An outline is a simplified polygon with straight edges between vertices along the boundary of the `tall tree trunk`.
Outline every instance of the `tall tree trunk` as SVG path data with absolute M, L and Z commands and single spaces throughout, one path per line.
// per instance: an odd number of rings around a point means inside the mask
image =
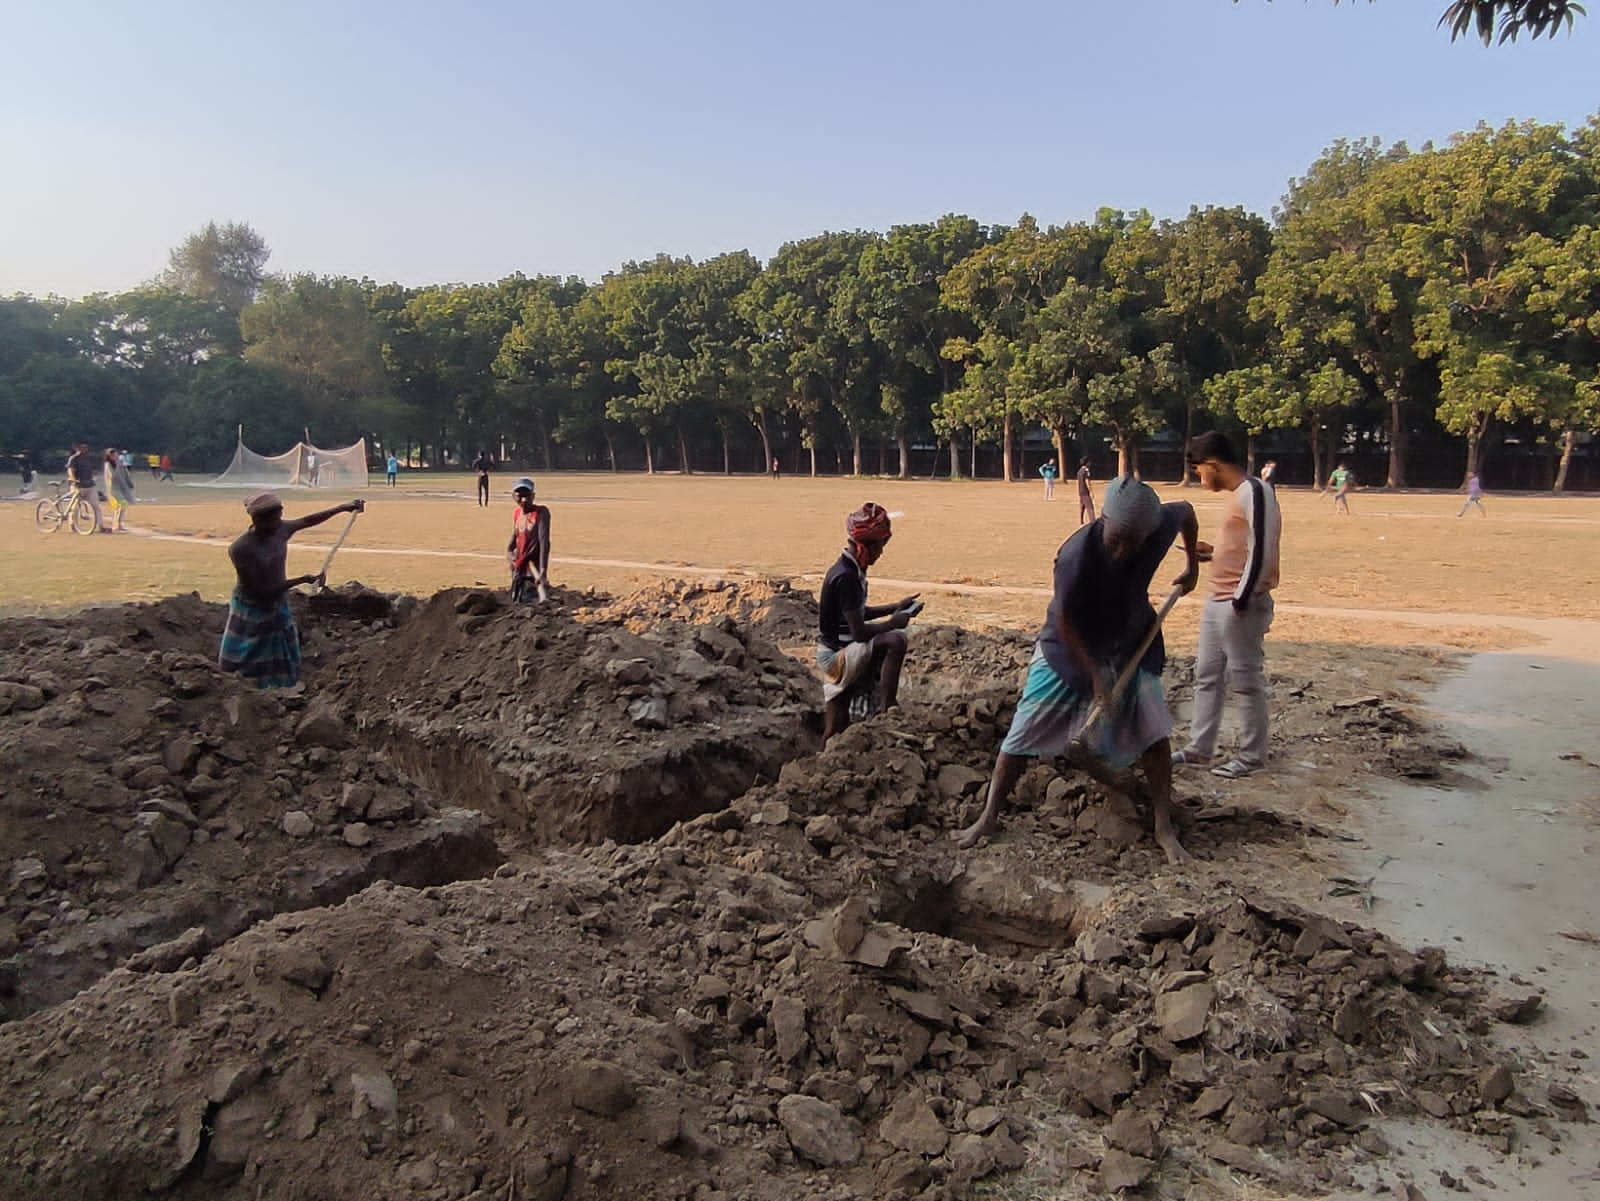
M 852 468 L 854 476 L 859 477 L 864 474 L 863 465 L 863 456 L 862 439 L 859 430 L 851 429 L 852 447 Z
M 1564 492 L 1568 473 L 1576 442 L 1576 428 L 1570 425 L 1563 428 L 1562 439 L 1562 447 L 1560 455 L 1559 464 L 1552 488 L 1553 492 Z
M 1067 460 L 1065 450 L 1067 440 L 1065 424 L 1058 423 L 1051 426 L 1052 442 L 1055 453 L 1055 459 L 1061 476 L 1065 476 Z
M 1251 476 L 1256 473 L 1255 465 L 1256 459 L 1256 434 L 1252 432 L 1247 432 L 1247 452 L 1246 473 Z M 1183 485 L 1187 486 L 1189 473 L 1186 465 Z M 1185 454 L 1185 464 L 1187 464 L 1187 454 Z
M 1181 465 L 1181 487 L 1189 487 L 1194 477 L 1194 473 L 1189 463 L 1187 454 L 1188 448 L 1193 439 L 1193 431 L 1195 408 L 1194 398 L 1192 394 L 1186 398 L 1185 406 L 1186 412 L 1186 419 L 1183 450 L 1180 461 Z
M 1389 396 L 1390 420 L 1390 448 L 1386 486 L 1392 488 L 1402 488 L 1406 486 L 1407 448 L 1407 436 L 1400 387 L 1396 386 Z
M 765 410 L 758 410 L 753 423 L 760 437 L 762 446 L 762 456 L 761 471 L 764 473 L 770 469 L 774 456 Z
M 908 435 L 902 430 L 896 432 L 896 440 L 899 456 L 898 479 L 910 479 L 910 448 Z
M 554 458 L 552 440 L 543 417 L 537 419 L 536 428 L 541 447 L 542 463 L 542 470 L 549 471 L 553 469 Z
M 962 478 L 960 459 L 960 449 L 957 431 L 952 431 L 949 442 L 951 461 L 949 479 L 958 480 Z
M 807 443 L 810 460 L 810 474 L 812 478 L 818 478 L 817 441 L 817 432 L 813 423 L 807 430 Z
M 606 447 L 611 472 L 615 474 L 618 470 L 615 443 L 613 434 L 609 429 L 602 427 L 602 434 Z
M 1118 477 L 1138 473 L 1138 447 L 1131 435 L 1125 435 L 1119 432 L 1115 434 L 1118 459 Z
M 1322 477 L 1321 469 L 1320 420 L 1314 416 L 1311 421 L 1309 435 L 1311 457 L 1312 479 L 1313 490 L 1320 491 Z
M 877 473 L 881 478 L 887 474 L 886 447 L 886 440 L 880 436 L 877 440 L 878 463 L 877 468 Z
M 723 453 L 724 475 L 732 475 L 730 435 L 726 424 L 719 423 Z
M 1008 483 L 1014 482 L 1015 476 L 1013 469 L 1013 429 L 1014 415 L 1008 404 L 1005 409 L 1003 418 L 1002 439 L 1002 472 L 1003 482 Z
M 978 471 L 977 466 L 978 462 L 979 438 L 978 432 L 975 428 L 972 432 L 971 457 L 971 478 L 975 481 L 978 477 Z
M 1489 431 L 1492 423 L 1492 417 L 1484 413 L 1480 419 L 1475 419 L 1469 431 L 1467 471 L 1481 474 L 1483 462 L 1487 456 Z M 1465 478 L 1461 483 L 1465 486 Z
M 645 446 L 645 465 L 646 473 L 650 475 L 655 474 L 653 439 L 650 435 L 646 435 L 644 440 Z
M 683 475 L 693 475 L 693 467 L 683 426 L 681 422 L 677 427 L 677 439 L 680 458 L 680 470 Z

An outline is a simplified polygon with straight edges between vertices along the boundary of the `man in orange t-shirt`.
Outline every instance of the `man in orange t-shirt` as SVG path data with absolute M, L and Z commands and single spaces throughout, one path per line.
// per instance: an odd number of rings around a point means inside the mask
M 1268 699 L 1264 666 L 1264 638 L 1272 623 L 1274 608 L 1272 592 L 1279 582 L 1281 517 L 1274 489 L 1246 474 L 1235 447 L 1223 434 L 1212 431 L 1193 439 L 1187 457 L 1205 489 L 1229 494 L 1212 553 L 1211 588 L 1202 614 L 1195 670 L 1195 691 L 1188 744 L 1173 754 L 1174 766 L 1209 766 L 1215 751 L 1223 705 L 1225 680 L 1242 703 L 1240 743 L 1235 757 L 1211 769 L 1214 775 L 1235 779 L 1254 774 L 1266 765 L 1269 734 Z

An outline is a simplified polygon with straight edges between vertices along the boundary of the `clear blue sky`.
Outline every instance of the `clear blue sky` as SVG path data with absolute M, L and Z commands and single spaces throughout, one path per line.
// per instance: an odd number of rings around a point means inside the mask
M 490 281 L 516 271 L 599 277 L 622 262 L 663 252 L 700 258 L 744 247 L 765 260 L 785 241 L 833 228 L 878 228 L 960 212 L 997 224 L 1029 211 L 1046 225 L 1084 218 L 1103 205 L 1181 216 L 1191 204 L 1243 205 L 1265 214 L 1331 140 L 1372 135 L 1417 146 L 1479 123 L 1529 119 L 1579 125 L 1600 105 L 1600 3 L 1569 37 L 1484 49 L 1434 27 L 1446 0 L 1240 0 L 966 0 L 570 0 L 566 3 L 260 0 L 256 3 L 0 0 L 7 50 L 0 86 L 0 290 L 77 296 L 126 288 L 161 271 L 170 248 L 209 220 L 249 222 L 274 251 L 268 268 L 425 283 Z

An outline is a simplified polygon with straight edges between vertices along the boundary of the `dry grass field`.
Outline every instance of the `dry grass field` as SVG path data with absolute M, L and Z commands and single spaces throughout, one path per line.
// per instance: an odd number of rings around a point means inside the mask
M 562 473 L 540 476 L 540 500 L 552 508 L 557 584 L 617 592 L 664 574 L 780 574 L 814 585 L 841 545 L 843 516 L 863 500 L 874 499 L 899 515 L 894 540 L 873 575 L 883 599 L 922 587 L 932 620 L 1031 627 L 1042 617 L 1054 550 L 1078 524 L 1074 489 L 1066 483 L 1047 504 L 1037 483 L 963 482 Z M 1283 490 L 1285 571 L 1276 637 L 1315 642 L 1496 646 L 1530 637 L 1493 618 L 1588 617 L 1600 582 L 1600 498 L 1487 497 L 1489 516 L 1455 517 L 1462 500 L 1457 494 L 1360 492 L 1352 498 L 1352 516 L 1335 516 L 1327 497 L 1302 490 Z M 245 526 L 240 491 L 143 482 L 127 535 L 79 537 L 63 531 L 47 536 L 34 527 L 32 502 L 0 503 L 0 612 L 13 615 L 195 591 L 222 600 L 232 584 L 225 544 Z M 475 506 L 470 476 L 409 476 L 394 490 L 374 486 L 362 493 L 370 503 L 330 571 L 330 583 L 356 578 L 381 589 L 428 593 L 448 585 L 501 584 L 510 510 L 508 475 L 500 474 L 492 508 Z M 296 539 L 291 571 L 313 571 L 346 519 L 341 517 Z M 1194 502 L 1206 537 L 1223 504 L 1219 495 L 1162 486 L 1163 497 Z M 349 493 L 293 491 L 286 496 L 291 516 L 349 498 Z M 1172 617 L 1172 637 L 1180 645 L 1192 637 L 1196 606 L 1185 604 Z M 1388 620 L 1296 611 L 1301 607 L 1394 612 Z M 1450 614 L 1483 616 L 1482 622 L 1451 619 Z

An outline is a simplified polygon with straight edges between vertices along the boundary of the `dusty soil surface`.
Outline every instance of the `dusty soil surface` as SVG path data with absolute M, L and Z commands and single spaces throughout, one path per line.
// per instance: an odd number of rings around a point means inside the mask
M 1538 994 L 1370 929 L 1356 889 L 1327 887 L 1345 844 L 1333 822 L 1350 781 L 1365 771 L 1450 783 L 1465 752 L 1413 712 L 1410 700 L 1439 657 L 1376 647 L 1353 665 L 1310 647 L 1274 647 L 1277 774 L 1238 785 L 1181 777 L 1181 832 L 1196 860 L 1174 871 L 1149 842 L 1138 782 L 1057 762 L 1030 770 L 1000 838 L 960 855 L 949 835 L 971 818 L 1015 699 L 1032 634 L 931 627 L 917 632 L 902 708 L 857 725 L 819 752 L 809 653 L 815 601 L 781 581 L 657 585 L 623 597 L 563 592 L 554 606 L 508 609 L 485 589 L 397 601 L 355 585 L 299 603 L 309 659 L 303 688 L 264 697 L 209 669 L 223 610 L 192 597 L 0 624 L 0 995 L 0 1157 L 16 1196 L 225 1198 L 942 1197 L 1237 1188 L 1273 1196 L 1391 1180 L 1379 1112 L 1466 1137 L 1496 1157 L 1560 1132 L 1595 1100 L 1531 1052 L 1488 1039 L 1495 1025 L 1536 1015 Z M 1181 711 L 1190 664 L 1175 656 L 1168 689 Z

